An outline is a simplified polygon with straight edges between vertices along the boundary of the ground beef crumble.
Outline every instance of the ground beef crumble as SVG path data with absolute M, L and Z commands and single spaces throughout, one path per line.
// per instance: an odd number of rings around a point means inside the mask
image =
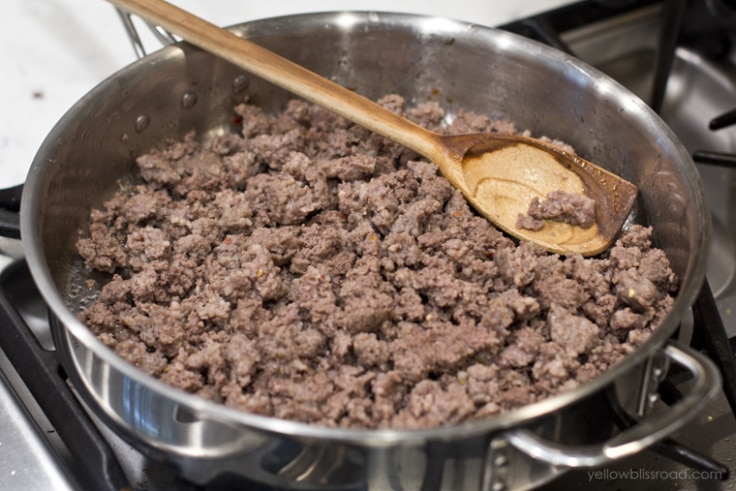
M 123 189 L 92 215 L 89 231 L 76 245 L 89 268 L 111 274 L 96 300 L 79 316 L 102 341 L 136 366 L 171 385 L 213 401 L 258 414 L 333 427 L 368 428 L 424 428 L 475 420 L 538 401 L 590 380 L 642 344 L 671 308 L 677 281 L 662 251 L 651 248 L 651 229 L 635 226 L 618 240 L 608 254 L 595 258 L 552 255 L 529 243 L 516 244 L 475 213 L 433 166 L 404 148 L 317 107 L 293 100 L 282 114 L 272 116 L 245 102 L 234 109 L 243 119 L 242 133 L 219 136 L 204 148 L 193 135 L 137 158 L 142 181 Z M 379 102 L 431 129 L 451 133 L 474 131 L 516 132 L 513 124 L 462 111 L 448 128 L 442 128 L 443 110 L 433 102 L 408 110 L 403 99 L 392 94 Z
M 516 227 L 537 231 L 543 228 L 546 220 L 561 222 L 586 228 L 590 228 L 595 222 L 595 201 L 587 196 L 567 193 L 559 189 L 548 194 L 544 200 L 536 197 L 531 201 L 526 215 L 520 214 L 516 223 Z

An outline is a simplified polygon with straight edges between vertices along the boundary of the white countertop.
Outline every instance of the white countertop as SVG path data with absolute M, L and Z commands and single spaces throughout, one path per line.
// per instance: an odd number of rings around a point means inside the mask
M 2 0 L 0 20 L 0 128 L 0 188 L 22 183 L 38 148 L 55 123 L 73 104 L 98 83 L 136 58 L 117 14 L 109 3 L 102 0 Z M 436 15 L 488 25 L 496 25 L 567 3 L 561 0 L 517 0 L 513 2 L 501 2 L 497 0 L 457 0 L 450 2 L 439 0 L 312 0 L 307 8 L 302 0 L 279 0 L 272 2 L 257 2 L 237 0 L 175 0 L 171 2 L 197 14 L 216 24 L 226 26 L 253 19 L 311 11 L 350 10 L 390 11 Z M 157 49 L 155 42 L 146 46 Z

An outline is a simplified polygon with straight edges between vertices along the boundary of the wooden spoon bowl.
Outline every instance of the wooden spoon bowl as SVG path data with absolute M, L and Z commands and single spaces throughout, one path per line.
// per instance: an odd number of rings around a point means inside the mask
M 108 0 L 113 4 L 165 29 L 181 38 L 285 89 L 415 151 L 436 164 L 447 179 L 462 192 L 474 208 L 503 230 L 517 238 L 534 242 L 554 253 L 594 255 L 605 250 L 614 240 L 630 212 L 636 198 L 637 188 L 633 184 L 594 164 L 544 141 L 518 135 L 478 134 L 447 136 L 431 132 L 361 96 L 228 31 L 210 23 L 162 0 Z M 584 195 L 596 201 L 595 225 L 585 228 L 577 225 L 549 220 L 540 230 L 531 230 L 517 226 L 519 215 L 526 213 L 534 197 L 542 199 L 556 189 L 575 195 Z
M 548 142 L 519 135 L 479 134 L 472 137 L 473 142 L 468 146 L 468 136 L 444 137 L 446 147 L 458 146 L 458 151 L 466 148 L 450 172 L 449 167 L 442 169 L 445 176 L 462 191 L 467 200 L 482 214 L 503 230 L 517 238 L 534 242 L 550 251 L 564 254 L 577 253 L 588 256 L 598 254 L 607 249 L 616 237 L 631 211 L 637 196 L 637 187 L 616 175 Z M 559 221 L 547 220 L 542 230 L 534 230 L 518 227 L 518 217 L 527 213 L 530 202 L 535 198 L 543 199 L 553 191 L 562 191 L 568 194 L 586 196 L 595 201 L 595 223 L 588 228 Z

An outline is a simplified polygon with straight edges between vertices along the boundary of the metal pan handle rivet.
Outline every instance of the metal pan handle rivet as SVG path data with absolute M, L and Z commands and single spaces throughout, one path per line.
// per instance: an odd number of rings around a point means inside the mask
M 243 92 L 249 88 L 250 84 L 250 78 L 245 75 L 241 75 L 236 77 L 233 81 L 232 85 L 232 89 L 233 93 L 238 94 Z
M 140 133 L 146 130 L 148 127 L 150 123 L 150 118 L 146 115 L 139 115 L 136 119 L 134 124 L 136 132 Z
M 181 102 L 182 108 L 189 109 L 195 106 L 198 100 L 198 97 L 196 93 L 190 91 L 185 93 L 182 97 Z

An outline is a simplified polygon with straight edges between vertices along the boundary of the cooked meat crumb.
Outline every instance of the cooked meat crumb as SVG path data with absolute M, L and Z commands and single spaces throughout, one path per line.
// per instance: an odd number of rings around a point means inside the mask
M 517 222 L 517 227 L 537 231 L 544 227 L 544 220 L 549 220 L 567 223 L 589 229 L 595 222 L 595 201 L 587 196 L 567 193 L 558 189 L 548 194 L 545 200 L 541 200 L 537 197 L 533 198 L 526 215 L 520 215 Z
M 79 314 L 92 331 L 118 354 L 151 375 L 192 394 L 253 413 L 331 427 L 362 428 L 426 428 L 480 419 L 547 398 L 591 380 L 643 343 L 670 309 L 678 282 L 662 252 L 651 247 L 651 229 L 634 225 L 605 255 L 595 258 L 552 255 L 529 243 L 517 244 L 471 210 L 464 198 L 428 163 L 412 152 L 320 108 L 294 100 L 282 114 L 270 115 L 245 102 L 234 109 L 244 119 L 241 133 L 219 136 L 205 146 L 193 134 L 137 158 L 142 182 L 125 187 L 90 216 L 89 232 L 77 241 L 77 249 L 89 268 L 110 274 L 96 301 Z M 403 98 L 391 94 L 379 102 L 433 130 L 514 132 L 513 124 L 463 111 L 443 130 L 444 112 L 435 102 L 408 109 Z

